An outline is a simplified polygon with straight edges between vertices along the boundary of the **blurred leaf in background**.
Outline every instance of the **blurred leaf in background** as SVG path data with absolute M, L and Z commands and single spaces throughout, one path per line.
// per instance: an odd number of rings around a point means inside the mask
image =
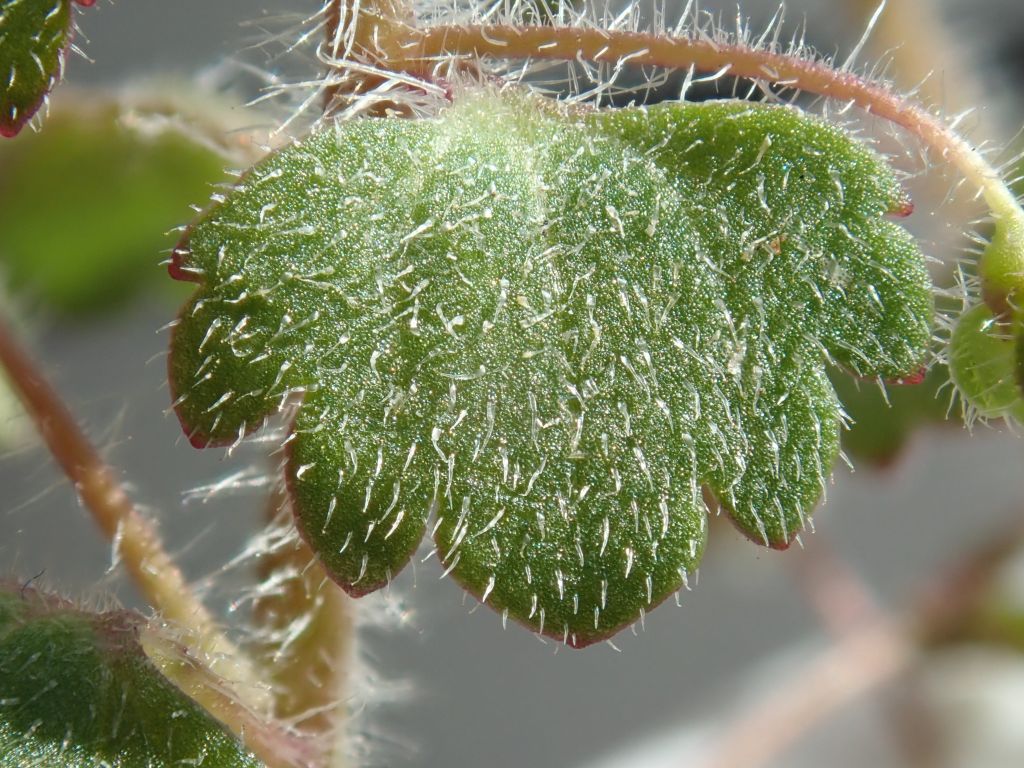
M 852 423 L 841 435 L 843 449 L 853 461 L 862 460 L 878 466 L 892 463 L 916 428 L 933 424 L 956 423 L 960 421 L 948 421 L 950 410 L 950 393 L 943 387 L 951 381 L 946 366 L 934 365 L 921 383 L 908 385 L 887 385 L 884 392 L 874 381 L 857 380 L 843 372 L 830 371 L 831 381 Z
M 157 267 L 178 237 L 172 230 L 192 217 L 189 205 L 206 203 L 214 183 L 226 180 L 224 156 L 178 129 L 146 130 L 130 127 L 121 107 L 112 101 L 101 106 L 74 105 L 83 99 L 65 99 L 40 133 L 0 145 L 0 249 L 0 267 L 10 291 L 27 300 L 41 302 L 46 310 L 62 315 L 103 311 L 126 301 L 145 285 L 176 301 L 186 294 Z

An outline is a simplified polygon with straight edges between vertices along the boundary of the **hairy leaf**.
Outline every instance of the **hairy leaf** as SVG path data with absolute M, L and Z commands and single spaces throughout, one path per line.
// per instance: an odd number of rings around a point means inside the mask
M 65 51 L 69 44 L 72 24 L 72 2 L 89 7 L 96 0 L 0 0 L 0 135 L 8 137 L 16 135 L 42 104 L 47 94 L 61 75 Z
M 0 588 L 0 768 L 183 768 L 200 765 L 210 768 L 258 768 L 259 764 L 224 727 L 167 680 L 147 658 L 138 640 L 140 618 L 127 612 L 89 614 L 30 589 Z
M 732 103 L 576 112 L 524 95 L 467 94 L 436 120 L 353 120 L 271 155 L 197 221 L 176 253 L 172 275 L 201 283 L 173 333 L 170 376 L 177 412 L 194 445 L 230 443 L 256 427 L 296 392 L 303 395 L 288 444 L 288 473 L 298 525 L 332 576 L 353 595 L 380 588 L 410 559 L 428 525 L 447 571 L 470 591 L 508 616 L 577 647 L 607 637 L 680 588 L 700 560 L 707 528 L 702 489 L 709 486 L 748 537 L 780 549 L 790 544 L 818 500 L 839 447 L 839 406 L 825 371 L 829 359 L 862 376 L 900 377 L 918 369 L 929 337 L 932 302 L 922 258 L 906 232 L 883 217 L 908 205 L 891 173 L 875 155 L 838 130 L 791 109 Z

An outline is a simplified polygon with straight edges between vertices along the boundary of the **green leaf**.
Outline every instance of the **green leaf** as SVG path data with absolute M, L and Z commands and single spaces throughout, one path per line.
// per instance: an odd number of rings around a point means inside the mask
M 147 658 L 139 642 L 140 617 L 127 612 L 90 614 L 31 589 L 8 588 L 0 588 L 0 768 L 184 768 L 199 765 L 209 768 L 258 768 L 259 764 L 224 727 L 167 680 Z
M 70 41 L 72 25 L 72 0 L 0 0 L 0 136 L 11 137 L 17 134 L 44 102 L 46 96 L 62 74 L 65 53 Z M 89 7 L 95 0 L 77 0 L 78 4 Z
M 863 376 L 895 378 L 920 369 L 933 308 L 922 257 L 906 232 L 883 216 L 908 204 L 882 160 L 837 129 L 790 109 L 733 102 L 580 113 L 522 94 L 468 93 L 436 120 L 368 119 L 343 123 L 270 156 L 196 222 L 175 254 L 172 275 L 200 283 L 171 339 L 170 382 L 183 428 L 196 446 L 235 442 L 297 393 L 304 394 L 288 444 L 288 474 L 298 525 L 332 577 L 353 595 L 382 587 L 409 560 L 428 524 L 448 573 L 503 614 L 578 647 L 607 637 L 680 588 L 699 562 L 708 528 L 702 489 L 710 486 L 747 536 L 776 548 L 788 546 L 814 508 L 839 448 L 839 405 L 825 372 L 829 360 Z
M 108 310 L 138 293 L 143 285 L 166 287 L 157 265 L 175 242 L 167 233 L 192 215 L 188 206 L 209 196 L 212 184 L 226 180 L 222 158 L 214 151 L 172 131 L 148 135 L 123 126 L 119 107 L 111 105 L 61 109 L 52 115 L 45 131 L 22 137 L 16 144 L 0 145 L 0 265 L 12 291 L 45 304 L 52 311 L 69 314 Z

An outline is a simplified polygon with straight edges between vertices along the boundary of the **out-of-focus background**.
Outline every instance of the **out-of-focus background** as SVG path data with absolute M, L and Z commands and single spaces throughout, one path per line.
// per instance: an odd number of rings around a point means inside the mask
M 701 765 L 732 737 L 770 745 L 779 734 L 735 725 L 796 683 L 835 640 L 823 623 L 816 580 L 847 569 L 893 617 L 912 617 L 952 567 L 1024 518 L 1024 441 L 1000 423 L 964 430 L 955 407 L 951 424 L 926 424 L 911 434 L 901 452 L 878 463 L 855 457 L 856 471 L 841 465 L 803 549 L 780 554 L 751 545 L 725 523 L 713 525 L 709 551 L 692 590 L 647 617 L 646 626 L 586 651 L 569 651 L 510 626 L 441 577 L 436 560 L 417 561 L 397 579 L 389 595 L 362 599 L 366 710 L 360 718 L 372 765 L 418 768 L 548 768 Z M 125 231 L 141 223 L 137 189 L 149 177 L 115 169 L 135 156 L 123 150 L 93 148 L 86 142 L 76 150 L 0 148 L 0 271 L 10 283 L 7 312 L 16 316 L 55 383 L 142 503 L 158 514 L 162 530 L 190 577 L 202 581 L 216 610 L 228 612 L 243 593 L 247 566 L 220 573 L 263 522 L 262 445 L 244 447 L 232 455 L 191 449 L 168 410 L 163 328 L 186 293 L 161 285 L 159 262 L 173 241 L 156 237 L 135 263 L 104 274 L 93 303 L 78 300 L 75 288 L 97 274 L 112 249 L 96 252 L 94 221 L 117 203 Z M 776 766 L 1024 766 L 1024 653 L 1009 642 L 977 642 L 929 653 L 907 673 L 835 711 L 767 763 Z M 67 83 L 53 98 L 53 126 L 60 126 L 63 99 L 90 102 L 89 89 L 124 87 L 157 93 L 173 78 L 221 87 L 220 105 L 240 104 L 295 63 L 270 36 L 319 6 L 318 0 L 175 0 L 120 0 L 80 13 L 82 55 L 70 57 Z M 894 56 L 889 72 L 907 90 L 934 69 L 922 91 L 952 112 L 978 107 L 966 120 L 977 136 L 1007 146 L 1024 123 L 1024 5 L 1017 0 L 892 0 L 861 60 Z M 110 568 L 110 551 L 43 450 L 18 431 L 28 427 L 17 414 L 0 417 L 6 434 L 0 470 L 0 573 L 32 577 L 73 594 L 140 604 L 132 588 Z M 909 223 L 935 257 L 952 262 L 965 242 L 958 234 L 979 211 L 951 194 L 956 180 L 908 159 L 908 185 L 920 205 Z M 857 43 L 874 9 L 874 0 L 795 0 L 787 3 L 785 27 L 822 52 L 844 56 Z M 165 228 L 189 220 L 188 202 L 202 205 L 219 166 L 187 154 L 157 169 L 153 187 L 173 177 L 164 198 L 182 194 L 176 219 L 151 225 Z M 44 210 L 47 231 L 24 229 L 23 188 L 10 185 L 29 152 L 51 175 L 34 211 Z M 38 276 L 47 253 L 4 264 L 5 248 L 27 254 L 38 239 L 52 252 L 80 254 L 65 287 Z M 1009 605 L 1024 595 L 1023 555 L 998 572 Z M 778 9 L 774 0 L 742 0 L 742 13 L 760 30 Z M 239 128 L 280 118 L 276 114 L 233 107 L 224 120 Z M 702 8 L 735 27 L 736 3 L 704 0 Z M 203 111 L 182 95 L 183 115 Z M 889 427 L 904 417 L 883 415 Z

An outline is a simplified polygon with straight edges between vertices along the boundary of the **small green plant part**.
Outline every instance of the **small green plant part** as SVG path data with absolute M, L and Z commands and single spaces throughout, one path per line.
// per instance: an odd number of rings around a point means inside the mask
M 92 6 L 96 0 L 0 0 L 0 136 L 9 137 L 16 135 L 44 103 L 47 95 L 63 73 L 64 59 L 70 45 L 74 21 L 73 5 Z
M 949 358 L 950 376 L 959 390 L 981 418 L 1009 418 L 1024 424 L 1024 401 L 1018 381 L 1018 343 L 1014 338 L 1014 325 L 1012 321 L 1001 318 L 986 304 L 978 304 L 964 311 L 960 317 L 950 340 Z

